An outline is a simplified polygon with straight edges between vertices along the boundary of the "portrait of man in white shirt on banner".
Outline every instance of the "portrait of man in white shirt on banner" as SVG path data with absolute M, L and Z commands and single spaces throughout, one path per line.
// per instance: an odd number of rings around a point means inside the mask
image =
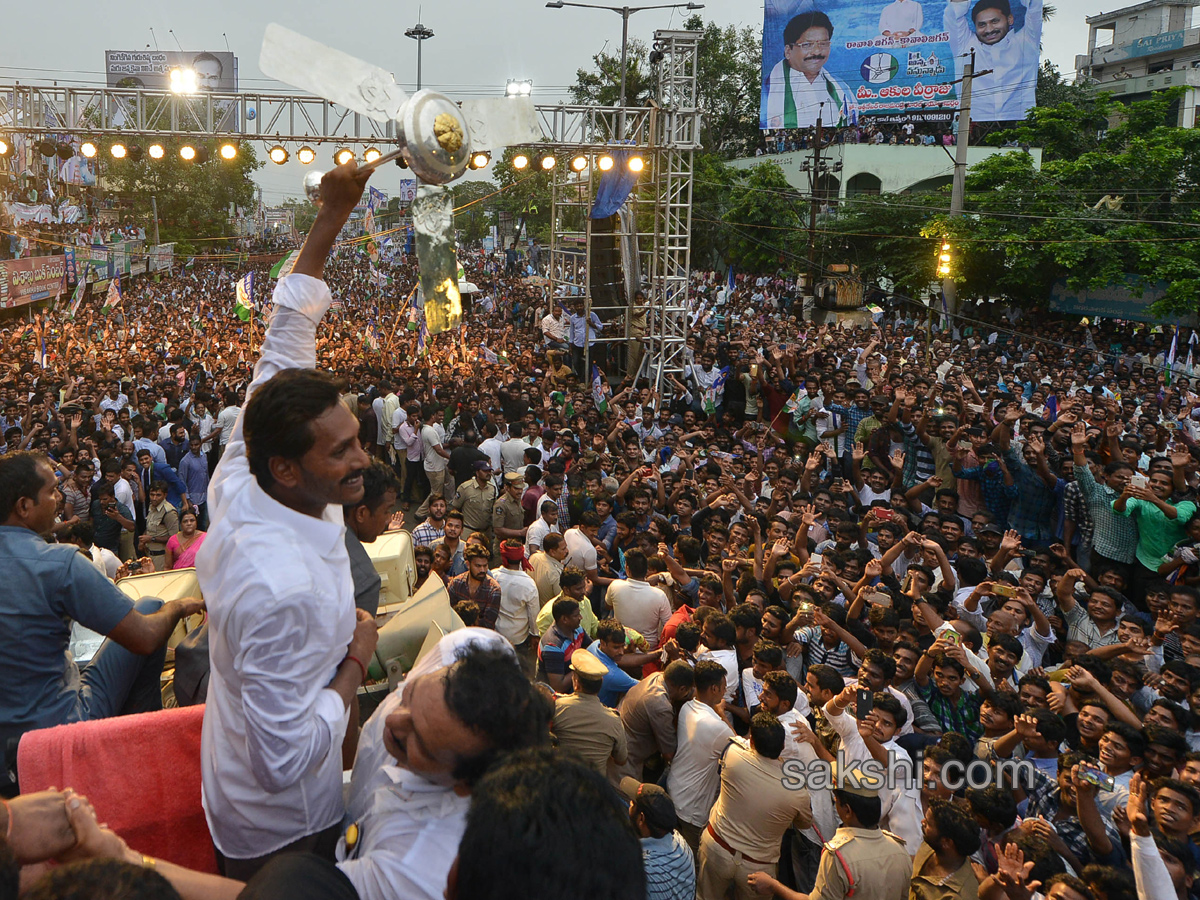
M 881 11 L 879 25 L 880 35 L 884 37 L 899 38 L 909 37 L 920 32 L 923 24 L 923 10 L 921 4 L 918 0 L 894 0 Z
M 1024 22 L 1018 29 L 1010 0 L 955 0 L 946 4 L 944 15 L 944 28 L 948 33 L 959 77 L 963 60 L 975 50 L 975 72 L 991 71 L 974 81 L 971 102 L 971 118 L 976 121 L 1012 121 L 1024 119 L 1029 108 L 1035 106 L 1035 91 L 1039 66 L 1043 8 L 1043 0 L 1030 0 L 1024 7 Z
M 857 104 L 853 92 L 841 81 L 824 68 L 830 56 L 834 26 L 825 12 L 814 10 L 794 16 L 783 29 L 784 58 L 772 68 L 766 83 L 766 128 L 806 128 L 815 126 L 819 117 L 826 128 L 848 124 L 857 118 Z

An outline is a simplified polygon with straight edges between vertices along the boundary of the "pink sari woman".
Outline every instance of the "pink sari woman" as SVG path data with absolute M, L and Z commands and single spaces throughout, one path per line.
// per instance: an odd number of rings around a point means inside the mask
M 180 531 L 169 539 L 166 546 L 164 563 L 167 570 L 194 567 L 196 554 L 202 545 L 207 533 L 197 531 L 198 520 L 194 510 L 188 509 L 180 514 Z

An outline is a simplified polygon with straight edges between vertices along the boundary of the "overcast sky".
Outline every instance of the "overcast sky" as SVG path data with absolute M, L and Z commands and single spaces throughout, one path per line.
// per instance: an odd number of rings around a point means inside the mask
M 403 32 L 418 21 L 417 3 L 331 3 L 326 0 L 293 0 L 287 3 L 258 0 L 203 0 L 196 2 L 109 0 L 101 6 L 76 0 L 60 0 L 54 3 L 22 2 L 8 4 L 0 40 L 0 80 L 49 81 L 82 85 L 103 83 L 104 50 L 139 50 L 154 46 L 152 27 L 160 49 L 177 49 L 175 37 L 185 50 L 226 50 L 226 42 L 239 59 L 240 86 L 244 90 L 278 90 L 281 86 L 264 78 L 256 65 L 265 24 L 275 21 L 388 69 L 409 91 L 415 86 L 416 48 Z M 424 45 L 424 86 L 445 91 L 455 98 L 501 94 L 508 78 L 532 78 L 537 102 L 562 102 L 578 68 L 604 47 L 620 50 L 621 17 L 605 10 L 545 9 L 544 0 L 441 0 L 419 16 L 437 35 Z M 1053 0 L 1058 13 L 1043 29 L 1044 54 L 1066 73 L 1073 72 L 1075 55 L 1086 51 L 1087 27 L 1083 17 L 1100 11 L 1094 0 Z M 268 206 L 299 194 L 303 168 L 294 162 L 281 167 L 269 163 L 256 174 Z M 709 0 L 701 14 L 719 23 L 761 28 L 763 7 L 741 0 Z M 648 40 L 655 29 L 681 26 L 686 11 L 650 10 L 630 17 L 630 36 Z M 389 193 L 395 190 L 402 171 L 390 165 L 371 182 Z M 330 167 L 326 152 L 317 163 Z

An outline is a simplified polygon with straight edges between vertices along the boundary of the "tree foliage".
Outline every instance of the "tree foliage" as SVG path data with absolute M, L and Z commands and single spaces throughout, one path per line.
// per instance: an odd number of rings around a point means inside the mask
M 295 229 L 301 234 L 306 234 L 314 223 L 318 211 L 318 207 L 306 198 L 302 200 L 292 197 L 283 200 L 282 207 L 293 210 Z
M 147 156 L 137 163 L 130 159 L 106 161 L 106 175 L 109 189 L 121 195 L 136 219 L 152 225 L 152 198 L 156 198 L 161 241 L 177 241 L 183 250 L 192 249 L 188 239 L 232 236 L 233 231 L 229 218 L 229 205 L 249 207 L 254 203 L 256 187 L 248 175 L 263 165 L 250 142 L 241 143 L 235 160 L 227 161 L 218 158 L 215 144 L 207 146 L 211 158 L 204 164 L 187 163 L 178 156 L 179 141 L 163 142 L 166 150 L 163 159 L 153 160 Z M 193 145 L 204 146 L 203 142 L 192 141 Z
M 489 181 L 459 181 L 452 188 L 454 208 L 456 209 L 454 223 L 460 245 L 469 246 L 482 240 L 487 234 L 491 221 L 487 198 L 497 190 L 497 185 Z
M 865 198 L 847 202 L 824 238 L 829 245 L 853 245 L 869 277 L 888 279 L 912 296 L 932 282 L 933 257 L 943 236 L 954 246 L 953 274 L 963 297 L 1003 297 L 1025 307 L 1045 307 L 1054 283 L 1063 279 L 1071 289 L 1101 289 L 1134 278 L 1167 284 L 1160 312 L 1194 312 L 1200 292 L 1200 132 L 1173 126 L 1178 94 L 1170 90 L 1122 107 L 1105 94 L 1033 110 L 1025 123 L 1004 138 L 1043 147 L 1042 167 L 1021 149 L 995 155 L 971 167 L 966 178 L 965 216 L 948 219 L 948 193 Z M 1103 123 L 1113 120 L 1119 123 L 1105 131 Z
M 725 235 L 727 260 L 739 270 L 753 272 L 774 271 L 787 261 L 782 246 L 795 240 L 797 230 L 801 229 L 801 201 L 779 166 L 772 162 L 763 162 L 749 169 L 743 177 L 737 178 L 733 186 L 725 219 L 728 225 Z

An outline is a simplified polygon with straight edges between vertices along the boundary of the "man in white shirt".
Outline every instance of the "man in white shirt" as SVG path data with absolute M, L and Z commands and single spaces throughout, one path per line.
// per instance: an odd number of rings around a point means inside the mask
M 720 664 L 711 660 L 697 661 L 694 672 L 695 697 L 683 705 L 678 715 L 676 752 L 668 772 L 667 789 L 675 803 L 678 817 L 678 830 L 697 853 L 701 835 L 720 787 L 719 760 L 729 740 L 735 735 L 719 711 L 726 692 L 726 671 Z
M 904 38 L 920 31 L 923 24 L 923 11 L 920 3 L 915 0 L 895 0 L 882 10 L 879 22 L 879 32 L 883 37 Z
M 378 638 L 373 618 L 356 610 L 341 507 L 363 497 L 362 472 L 370 460 L 358 442 L 358 422 L 343 404 L 333 377 L 316 371 L 316 328 L 333 299 L 321 277 L 328 252 L 361 196 L 369 175 L 351 163 L 325 174 L 322 185 L 323 204 L 293 271 L 276 285 L 272 318 L 248 397 L 208 491 L 212 523 L 197 559 L 198 575 L 209 613 L 211 674 L 201 745 L 202 799 L 223 874 L 245 881 L 280 850 L 299 850 L 331 855 L 343 813 L 341 752 L 349 712 Z
M 558 520 L 558 510 L 557 501 L 550 499 L 544 499 L 540 502 L 539 511 L 539 517 L 527 528 L 525 549 L 527 556 L 531 557 L 542 549 L 543 542 L 546 535 L 553 533 L 559 533 Z
M 492 575 L 500 586 L 501 594 L 500 606 L 494 629 L 508 640 L 516 649 L 519 658 L 528 675 L 532 677 L 539 634 L 536 620 L 541 607 L 538 589 L 533 579 L 522 569 L 525 559 L 523 546 L 519 541 L 505 540 L 500 544 L 501 567 L 492 570 Z
M 216 419 L 216 425 L 220 428 L 219 449 L 222 454 L 227 446 L 234 426 L 241 411 L 235 391 L 227 391 L 224 396 L 224 405 Z
M 1040 59 L 1043 7 L 1043 0 L 1028 0 L 1023 25 L 1019 30 L 1013 28 L 1014 18 L 1009 0 L 954 0 L 945 4 L 944 28 L 948 33 L 959 76 L 963 60 L 974 51 L 976 72 L 991 70 L 975 83 L 971 103 L 971 116 L 974 121 L 1012 121 L 1024 119 L 1028 109 L 1035 105 L 1035 90 Z
M 568 350 L 569 323 L 568 319 L 562 315 L 562 308 L 557 304 L 552 302 L 550 314 L 542 318 L 540 325 L 542 332 L 546 339 L 548 348 L 563 351 Z
M 834 28 L 828 16 L 819 10 L 812 10 L 793 17 L 784 29 L 784 59 L 775 65 L 768 77 L 765 106 L 766 118 L 765 126 L 769 128 L 807 128 L 815 126 L 819 117 L 825 127 L 840 127 L 849 124 L 856 114 L 857 103 L 853 92 L 824 67 L 829 57 Z
M 638 549 L 632 549 L 625 552 L 626 580 L 615 580 L 609 585 L 605 599 L 606 605 L 613 610 L 613 615 L 621 624 L 638 632 L 645 638 L 648 650 L 652 651 L 657 648 L 663 627 L 672 614 L 670 602 L 662 590 L 647 583 L 648 562 L 644 553 Z
M 431 404 L 424 412 L 423 423 L 419 433 L 421 444 L 421 454 L 425 473 L 430 485 L 430 492 L 416 512 L 418 519 L 427 515 L 430 503 L 434 497 L 440 496 L 445 498 L 448 502 L 452 499 L 454 486 L 451 482 L 447 490 L 446 473 L 450 454 L 443 446 L 445 439 L 444 428 L 436 421 L 442 412 Z

